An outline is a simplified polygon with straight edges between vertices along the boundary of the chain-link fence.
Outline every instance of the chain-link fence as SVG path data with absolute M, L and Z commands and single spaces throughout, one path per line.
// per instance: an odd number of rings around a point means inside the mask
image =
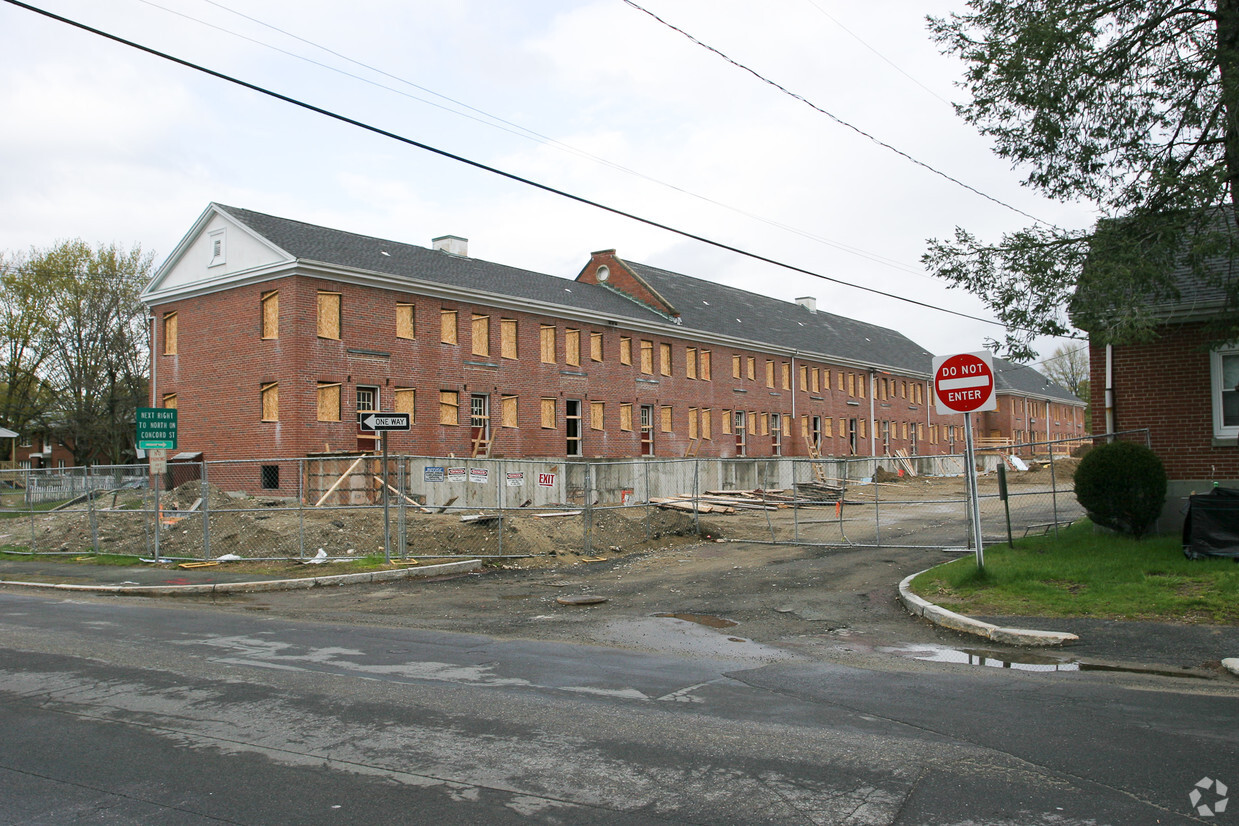
M 496 558 L 567 554 L 589 557 L 654 545 L 676 536 L 832 546 L 881 547 L 971 547 L 963 455 L 865 458 L 655 459 L 633 460 L 476 459 L 332 454 L 298 459 L 239 461 L 171 461 L 157 480 L 145 466 L 0 471 L 0 550 L 46 554 L 120 553 L 181 560 L 244 559 L 342 559 L 373 554 L 397 559 L 457 556 Z M 1010 445 L 976 454 L 983 541 L 987 545 L 1035 532 L 1050 532 L 1084 515 L 1073 495 L 1074 441 Z M 1148 442 L 1147 430 L 1114 435 Z

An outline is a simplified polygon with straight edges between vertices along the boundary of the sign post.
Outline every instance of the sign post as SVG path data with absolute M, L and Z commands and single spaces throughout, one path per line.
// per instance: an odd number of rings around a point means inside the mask
M 160 562 L 160 524 L 161 520 L 160 491 L 160 481 L 166 469 L 166 450 L 177 448 L 177 437 L 178 411 L 174 408 L 143 408 L 136 409 L 136 445 L 138 449 L 150 451 L 150 467 L 155 504 L 154 557 L 156 562 Z
M 978 569 L 984 569 L 984 557 L 975 460 L 972 413 L 997 410 L 995 383 L 991 354 L 987 351 L 937 357 L 933 360 L 934 388 L 937 412 L 941 415 L 963 414 L 965 426 L 966 475 L 969 500 L 970 520 Z
M 361 418 L 361 425 L 364 429 L 381 432 L 382 456 L 382 491 L 384 522 L 384 549 L 386 562 L 391 563 L 389 506 L 388 459 L 388 431 L 410 431 L 411 418 L 409 413 L 386 413 L 372 412 Z

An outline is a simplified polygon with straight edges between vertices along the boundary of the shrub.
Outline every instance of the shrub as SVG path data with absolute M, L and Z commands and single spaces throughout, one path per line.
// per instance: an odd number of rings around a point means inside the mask
M 1161 460 L 1150 450 L 1142 445 L 1118 441 L 1096 447 L 1081 459 L 1074 476 L 1076 498 L 1094 523 L 1134 537 L 1144 536 L 1155 523 L 1164 505 L 1167 487 L 1166 474 Z

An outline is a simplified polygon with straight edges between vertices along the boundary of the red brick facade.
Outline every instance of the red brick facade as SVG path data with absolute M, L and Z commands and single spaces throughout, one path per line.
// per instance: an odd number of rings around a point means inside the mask
M 578 402 L 582 428 L 579 455 L 590 457 L 642 456 L 641 406 L 650 408 L 654 456 L 684 456 L 695 442 L 698 456 L 807 456 L 804 434 L 818 428 L 822 455 L 880 455 L 900 449 L 924 453 L 949 453 L 946 425 L 958 426 L 957 447 L 962 449 L 962 416 L 940 418 L 932 408 L 929 384 L 922 378 L 873 373 L 865 369 L 744 350 L 646 333 L 301 276 L 292 276 L 153 306 L 157 321 L 155 403 L 179 407 L 179 451 L 202 451 L 207 458 L 282 458 L 372 445 L 356 424 L 356 387 L 378 387 L 378 407 L 394 410 L 396 389 L 413 389 L 415 402 L 413 430 L 389 434 L 389 450 L 422 455 L 470 455 L 469 403 L 474 394 L 487 397 L 494 456 L 570 456 L 565 419 L 568 401 Z M 317 336 L 318 293 L 340 294 L 340 339 Z M 318 383 L 341 385 L 339 421 L 318 421 Z M 278 336 L 263 340 L 262 300 L 278 291 Z M 397 304 L 413 305 L 414 338 L 397 337 Z M 441 424 L 442 391 L 458 393 L 458 424 Z M 263 421 L 262 388 L 276 386 L 278 394 L 277 420 Z M 503 356 L 503 321 L 516 322 L 516 359 Z M 543 327 L 555 329 L 554 363 L 542 362 Z M 444 311 L 455 311 L 456 344 L 442 341 Z M 176 353 L 165 353 L 166 318 L 175 312 Z M 503 425 L 504 396 L 516 396 L 516 427 Z M 487 317 L 488 337 L 484 347 L 474 342 L 474 316 Z M 554 399 L 553 427 L 543 427 L 543 399 Z M 736 412 L 744 413 L 744 438 L 735 433 Z M 572 336 L 579 342 L 578 358 L 566 352 Z M 621 408 L 631 404 L 631 430 Z
M 1121 431 L 1149 428 L 1152 449 L 1161 457 L 1171 481 L 1201 481 L 1200 493 L 1212 480 L 1239 480 L 1239 441 L 1213 439 L 1213 404 L 1211 387 L 1210 338 L 1201 325 L 1181 324 L 1161 327 L 1157 339 L 1143 344 L 1115 345 L 1111 352 L 1114 395 L 1114 430 Z M 1106 347 L 1091 344 L 1091 380 L 1093 432 L 1106 433 Z

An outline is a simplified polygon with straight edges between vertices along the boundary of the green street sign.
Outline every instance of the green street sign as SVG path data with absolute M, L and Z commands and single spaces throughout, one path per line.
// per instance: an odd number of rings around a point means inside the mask
M 177 410 L 172 408 L 137 408 L 136 432 L 137 446 L 141 450 L 162 449 L 175 449 L 177 445 Z

